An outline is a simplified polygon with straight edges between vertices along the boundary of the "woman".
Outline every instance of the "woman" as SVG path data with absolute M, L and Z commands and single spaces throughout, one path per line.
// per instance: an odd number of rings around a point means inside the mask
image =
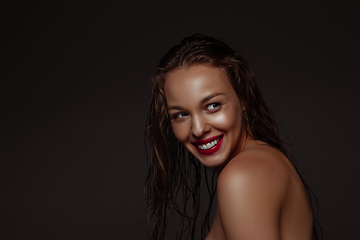
M 217 176 L 216 193 L 218 203 L 215 217 L 205 240 L 265 239 L 269 240 L 290 239 L 309 240 L 315 238 L 312 209 L 304 183 L 294 167 L 279 135 L 279 130 L 266 105 L 257 86 L 253 73 L 243 58 L 234 50 L 222 42 L 213 38 L 200 35 L 195 35 L 185 39 L 166 54 L 160 62 L 153 79 L 152 99 L 148 117 L 147 129 L 151 150 L 151 162 L 146 184 L 152 230 L 151 239 L 164 239 L 167 220 L 167 209 L 176 210 L 182 217 L 178 236 L 179 240 L 187 229 L 191 239 L 199 239 L 195 232 L 197 220 L 200 210 L 201 165 L 215 170 Z M 205 179 L 210 193 L 210 207 L 213 201 L 215 191 L 208 183 L 207 175 Z M 203 226 L 203 233 L 209 217 L 209 206 Z M 184 146 L 190 154 L 186 156 Z M 187 212 L 190 207 L 192 211 L 192 215 Z

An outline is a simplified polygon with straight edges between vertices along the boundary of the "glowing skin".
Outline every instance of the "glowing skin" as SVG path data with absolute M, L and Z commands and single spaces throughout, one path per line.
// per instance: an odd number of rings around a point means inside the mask
M 277 150 L 260 141 L 255 141 L 243 131 L 242 116 L 243 107 L 223 70 L 203 65 L 196 65 L 191 67 L 172 71 L 167 74 L 165 80 L 165 93 L 169 115 L 174 133 L 178 140 L 205 166 L 214 167 L 219 173 L 217 181 L 217 192 L 218 208 L 212 226 L 206 240 L 217 240 L 221 239 L 234 240 L 280 240 L 311 240 L 313 235 L 312 210 L 303 184 L 295 169 L 287 157 Z
M 196 65 L 188 68 L 177 69 L 170 72 L 166 75 L 165 82 L 165 94 L 167 101 L 168 111 L 175 136 L 202 164 L 209 167 L 218 167 L 221 169 L 233 158 L 241 152 L 243 142 L 242 139 L 242 106 L 226 74 L 220 69 L 204 65 Z

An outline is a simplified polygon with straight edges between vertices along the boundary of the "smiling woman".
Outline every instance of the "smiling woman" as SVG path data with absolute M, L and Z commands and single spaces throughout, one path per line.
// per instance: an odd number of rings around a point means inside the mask
M 227 162 L 238 154 L 242 145 L 241 141 L 242 131 L 242 108 L 238 98 L 225 73 L 218 69 L 213 67 L 202 65 L 197 65 L 184 69 L 179 69 L 168 73 L 165 79 L 165 96 L 167 101 L 168 111 L 171 121 L 173 131 L 175 136 L 204 166 L 213 167 L 224 166 Z
M 150 216 L 151 239 L 164 239 L 167 222 L 167 209 L 176 210 L 182 217 L 178 236 L 180 240 L 184 232 L 188 231 L 188 236 L 195 240 L 200 238 L 196 233 L 196 223 L 200 210 L 201 165 L 213 169 L 217 176 L 217 185 L 215 189 L 218 202 L 215 218 L 210 229 L 205 228 L 215 193 L 209 188 L 210 206 L 204 218 L 201 239 L 213 240 L 257 239 L 276 240 L 296 239 L 307 240 L 316 239 L 313 214 L 306 187 L 290 160 L 290 155 L 284 146 L 279 134 L 279 130 L 266 105 L 257 86 L 253 73 L 243 58 L 234 50 L 222 42 L 213 38 L 200 35 L 195 35 L 185 39 L 169 51 L 160 62 L 153 80 L 152 99 L 147 122 L 147 132 L 151 148 L 151 161 L 146 185 Z M 188 201 L 192 203 L 192 215 L 187 212 Z M 183 204 L 177 202 L 180 189 L 182 193 Z M 192 167 L 194 171 L 188 170 L 186 166 Z M 190 154 L 186 157 L 185 148 Z

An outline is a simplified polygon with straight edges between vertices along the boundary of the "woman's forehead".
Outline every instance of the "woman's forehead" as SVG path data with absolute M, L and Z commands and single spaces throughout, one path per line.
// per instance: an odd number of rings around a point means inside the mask
M 216 67 L 205 65 L 194 65 L 189 67 L 176 69 L 169 72 L 165 76 L 165 88 L 176 86 L 187 86 L 187 87 L 198 84 L 200 79 L 212 84 L 225 84 L 225 85 L 229 84 L 231 85 L 226 73 L 222 70 Z M 224 83 L 223 80 L 227 80 Z
M 203 98 L 210 94 L 219 93 L 224 93 L 229 94 L 234 92 L 234 91 L 226 74 L 221 70 L 217 68 L 209 66 L 203 65 L 196 65 L 191 67 L 178 69 L 169 72 L 166 76 L 164 90 L 165 88 L 165 94 L 168 102 L 178 101 L 199 101 Z

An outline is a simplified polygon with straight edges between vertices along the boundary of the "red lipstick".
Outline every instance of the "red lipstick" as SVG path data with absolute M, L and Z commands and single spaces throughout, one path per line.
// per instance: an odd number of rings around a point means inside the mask
M 223 138 L 223 135 L 219 135 L 217 136 L 211 137 L 204 140 L 201 140 L 192 142 L 192 143 L 195 147 L 198 152 L 203 155 L 209 155 L 213 154 L 218 151 L 221 147 Z M 208 149 L 201 149 L 197 146 L 199 145 L 202 145 L 210 143 L 215 140 L 218 139 L 219 139 L 220 137 L 220 139 L 217 144 L 212 147 Z

